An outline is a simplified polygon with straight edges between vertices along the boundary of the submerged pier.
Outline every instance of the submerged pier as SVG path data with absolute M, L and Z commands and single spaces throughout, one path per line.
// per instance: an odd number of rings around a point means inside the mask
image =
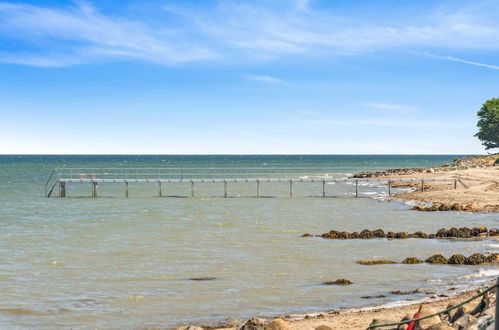
M 271 168 L 257 167 L 241 168 L 237 167 L 201 168 L 192 167 L 188 168 L 170 168 L 58 168 L 53 170 L 45 185 L 45 193 L 46 197 L 67 197 L 68 185 L 73 184 L 89 184 L 90 197 L 99 197 L 99 184 L 123 184 L 123 197 L 129 197 L 130 183 L 148 183 L 157 185 L 157 196 L 164 197 L 163 190 L 166 185 L 176 183 L 190 185 L 190 197 L 196 197 L 195 190 L 196 184 L 207 183 L 216 183 L 223 186 L 223 198 L 229 197 L 229 183 L 245 183 L 254 185 L 254 197 L 261 197 L 261 183 L 279 183 L 287 185 L 288 195 L 291 199 L 294 195 L 294 185 L 301 183 L 316 183 L 322 197 L 327 197 L 327 187 L 329 183 L 349 184 L 353 186 L 355 197 L 359 197 L 359 185 L 370 183 L 376 183 L 386 187 L 388 196 L 392 196 L 392 182 L 409 182 L 420 183 L 423 192 L 425 182 L 452 182 L 456 189 L 456 180 L 445 178 L 420 179 L 412 178 L 388 179 L 350 178 L 336 178 L 331 175 L 332 171 L 328 171 L 324 169 L 296 168 L 285 167 L 281 168 Z M 58 196 L 53 193 L 58 186 Z

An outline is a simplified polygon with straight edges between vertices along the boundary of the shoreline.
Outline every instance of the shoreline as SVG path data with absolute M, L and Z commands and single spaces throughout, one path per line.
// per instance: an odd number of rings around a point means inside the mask
M 414 209 L 420 211 L 462 211 L 476 213 L 499 213 L 499 154 L 494 155 L 473 157 L 457 160 L 451 165 L 447 164 L 439 167 L 394 169 L 376 172 L 363 172 L 354 174 L 353 178 L 369 178 L 392 179 L 392 188 L 411 188 L 410 192 L 402 192 L 392 195 L 391 199 L 400 200 L 404 202 L 413 202 L 417 205 Z M 452 183 L 434 182 L 423 181 L 432 178 L 444 178 L 456 180 L 456 185 Z M 422 182 L 397 182 L 397 179 L 406 179 L 408 178 L 422 179 Z
M 226 321 L 214 322 L 210 324 L 193 322 L 190 326 L 175 327 L 175 329 L 182 330 L 198 330 L 202 329 L 211 330 L 235 330 L 239 329 L 247 322 L 254 320 L 264 323 L 268 325 L 277 320 L 281 320 L 285 322 L 286 326 L 281 325 L 276 327 L 272 325 L 265 329 L 278 330 L 295 330 L 308 329 L 312 330 L 320 326 L 325 326 L 335 330 L 366 329 L 374 319 L 397 322 L 407 315 L 413 315 L 421 305 L 430 310 L 439 311 L 446 309 L 449 304 L 456 305 L 476 295 L 479 290 L 491 286 L 495 284 L 495 280 L 489 280 L 471 288 L 465 288 L 453 291 L 447 289 L 446 293 L 431 297 L 424 297 L 413 299 L 402 299 L 389 302 L 368 304 L 352 307 L 342 308 L 339 310 L 326 310 L 302 313 L 287 314 L 285 313 L 270 315 L 254 316 L 250 319 L 241 320 L 239 319 L 228 319 L 232 321 Z M 476 303 L 478 299 L 471 301 Z

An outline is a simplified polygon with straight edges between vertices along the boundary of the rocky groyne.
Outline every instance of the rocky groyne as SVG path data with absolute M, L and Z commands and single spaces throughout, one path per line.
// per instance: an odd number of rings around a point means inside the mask
M 306 233 L 301 236 L 304 237 L 319 237 L 327 239 L 374 239 L 378 238 L 399 239 L 417 238 L 422 239 L 433 239 L 456 238 L 483 238 L 499 236 L 499 229 L 495 228 L 489 229 L 485 226 L 479 226 L 471 228 L 466 227 L 456 228 L 441 228 L 435 233 L 426 233 L 421 231 L 417 231 L 413 233 L 405 232 L 394 232 L 390 231 L 386 232 L 382 229 L 377 229 L 373 230 L 365 229 L 360 232 L 355 232 L 332 230 L 327 233 L 316 235 Z

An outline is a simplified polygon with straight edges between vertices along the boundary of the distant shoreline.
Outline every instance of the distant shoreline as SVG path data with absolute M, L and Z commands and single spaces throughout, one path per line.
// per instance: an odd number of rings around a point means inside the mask
M 411 187 L 413 191 L 396 194 L 392 197 L 400 199 L 434 204 L 435 208 L 414 208 L 418 210 L 431 211 L 447 211 L 454 210 L 478 213 L 483 212 L 499 212 L 499 154 L 494 155 L 470 157 L 462 159 L 456 159 L 453 164 L 448 164 L 439 167 L 396 169 L 377 172 L 364 172 L 355 174 L 354 177 L 367 177 L 387 179 L 393 180 L 392 187 Z M 455 179 L 456 184 L 452 183 L 435 182 L 423 181 L 432 178 L 444 178 Z M 421 181 L 408 183 L 396 182 L 401 178 L 410 178 L 421 179 Z

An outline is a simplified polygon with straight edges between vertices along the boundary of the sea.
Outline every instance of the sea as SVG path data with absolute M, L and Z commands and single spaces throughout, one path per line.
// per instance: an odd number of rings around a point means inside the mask
M 359 184 L 357 199 L 353 183 L 328 182 L 324 199 L 321 182 L 294 182 L 292 199 L 287 182 L 264 182 L 265 178 L 282 176 L 295 178 L 346 178 L 357 172 L 392 168 L 436 166 L 451 162 L 462 155 L 108 155 L 2 155 L 0 159 L 0 316 L 0 329 L 69 329 L 122 329 L 148 327 L 169 328 L 189 324 L 212 325 L 229 320 L 326 311 L 419 299 L 434 295 L 445 294 L 480 285 L 499 275 L 499 269 L 487 266 L 415 265 L 394 264 L 367 266 L 356 264 L 357 260 L 386 259 L 399 262 L 409 256 L 423 259 L 438 253 L 445 255 L 499 252 L 499 244 L 492 240 L 473 241 L 408 239 L 330 240 L 314 237 L 301 237 L 304 233 L 319 234 L 335 230 L 357 231 L 380 228 L 386 231 L 422 231 L 431 233 L 443 227 L 499 226 L 498 214 L 474 214 L 463 212 L 411 212 L 411 203 L 387 199 L 387 188 L 381 183 Z M 93 168 L 107 168 L 109 173 L 119 170 L 131 173 L 145 168 L 184 169 L 185 173 L 201 172 L 250 174 L 261 179 L 260 198 L 256 197 L 255 182 L 228 183 L 226 199 L 222 182 L 195 183 L 195 198 L 191 197 L 190 183 L 164 183 L 159 198 L 157 183 L 130 183 L 128 199 L 124 197 L 124 185 L 119 183 L 99 184 L 98 198 L 91 198 L 92 188 L 89 183 L 67 183 L 66 198 L 58 198 L 58 187 L 50 199 L 45 196 L 45 183 L 55 168 L 78 168 L 77 173 L 91 172 Z M 321 283 L 343 278 L 352 281 L 350 286 L 330 286 Z M 391 294 L 395 290 L 416 291 L 403 296 Z M 205 278 L 209 280 L 197 281 L 192 278 Z

